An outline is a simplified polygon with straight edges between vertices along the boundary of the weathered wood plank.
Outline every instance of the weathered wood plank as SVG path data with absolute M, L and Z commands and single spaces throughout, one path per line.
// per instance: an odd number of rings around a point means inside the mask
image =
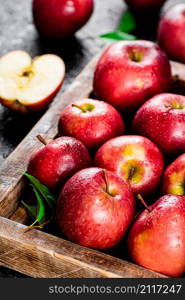
M 25 231 L 25 226 L 7 219 L 0 217 L 0 264 L 1 264 L 20 272 L 33 277 L 67 277 L 81 277 L 85 278 L 100 277 L 113 278 L 152 277 L 164 277 L 164 276 L 127 262 L 91 249 L 85 248 L 49 234 L 36 230 Z
M 19 206 L 17 209 L 9 219 L 16 222 L 27 225 L 30 219 L 25 208 L 23 206 Z

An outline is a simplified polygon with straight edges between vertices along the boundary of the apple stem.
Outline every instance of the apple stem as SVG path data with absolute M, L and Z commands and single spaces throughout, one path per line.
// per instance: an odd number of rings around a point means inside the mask
M 141 194 L 138 194 L 137 196 L 138 200 L 142 201 L 141 202 L 145 207 L 148 211 L 148 212 L 152 212 L 152 210 L 146 203 L 143 198 Z
M 135 172 L 135 167 L 133 167 L 129 170 L 129 174 L 128 179 L 129 181 L 132 180 L 133 177 Z
M 37 138 L 43 145 L 47 145 L 47 141 L 40 135 L 37 135 Z
M 85 109 L 82 107 L 76 104 L 72 104 L 72 107 L 75 107 L 79 109 L 84 113 L 88 112 L 85 110 L 87 109 Z
M 108 181 L 107 177 L 106 172 L 107 171 L 103 170 L 103 175 L 106 187 L 106 191 L 105 189 L 106 193 L 110 194 L 109 193 Z

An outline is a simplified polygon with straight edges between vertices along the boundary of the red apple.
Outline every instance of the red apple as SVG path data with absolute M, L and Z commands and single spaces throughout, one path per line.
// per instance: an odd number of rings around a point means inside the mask
M 147 209 L 142 212 L 131 228 L 128 238 L 128 245 L 129 253 L 134 262 L 144 267 L 169 276 L 177 277 L 183 275 L 185 272 L 185 197 L 177 195 L 165 195 Z
M 46 37 L 53 38 L 64 38 L 68 37 L 72 35 L 83 26 L 87 22 L 91 15 L 93 11 L 93 0 L 33 0 L 33 15 L 35 24 L 40 34 Z
M 174 161 L 169 165 L 165 171 L 163 178 L 162 186 L 162 190 L 163 194 L 168 194 L 185 195 L 185 154 L 183 154 L 180 156 Z
M 89 168 L 80 171 L 67 181 L 62 190 L 57 203 L 56 218 L 58 227 L 61 233 L 65 235 L 70 240 L 84 246 L 99 249 L 107 249 L 116 245 L 123 237 L 134 216 L 135 206 L 133 195 L 128 185 L 120 178 L 111 172 L 97 168 Z
M 164 3 L 167 0 L 125 0 L 125 1 L 134 11 L 145 12 L 151 12 L 158 11 Z
M 58 188 L 62 183 L 76 172 L 91 165 L 91 159 L 89 154 L 85 146 L 79 141 L 71 137 L 61 137 L 50 142 L 40 149 L 33 153 L 30 159 L 28 166 L 28 172 L 32 175 L 36 177 L 39 181 L 50 188 Z
M 157 144 L 160 149 L 164 152 L 168 154 L 176 154 L 180 153 L 185 152 L 185 97 L 180 95 L 170 94 L 162 94 L 154 97 L 148 101 L 140 108 L 136 114 L 133 122 L 133 126 L 134 132 L 142 135 L 147 137 Z
M 160 45 L 164 50 L 168 56 L 172 59 L 185 63 L 185 41 L 184 37 L 185 27 L 185 3 L 181 3 L 174 6 L 169 9 L 162 17 L 159 24 L 158 31 L 158 40 Z
M 155 43 L 148 41 L 120 41 L 122 42 L 117 42 L 110 46 L 105 51 L 99 61 L 96 68 L 94 78 L 94 91 L 97 97 L 106 101 L 118 108 L 124 110 L 132 110 L 140 106 L 151 97 L 158 93 L 168 91 L 171 83 L 171 71 L 169 62 L 165 54 Z
M 60 135 L 65 135 L 74 137 L 81 141 L 86 147 L 91 148 L 96 148 L 100 146 L 109 139 L 124 133 L 124 124 L 121 115 L 117 112 L 115 108 L 108 104 L 102 101 L 95 100 L 89 99 L 82 99 L 71 104 L 66 107 L 63 111 L 60 117 L 59 124 L 59 131 Z
M 11 51 L 0 58 L 0 102 L 4 105 L 14 110 L 24 113 L 31 111 L 43 109 L 54 97 L 61 87 L 64 79 L 65 71 L 65 66 L 63 60 L 59 57 L 52 54 L 48 54 L 37 57 L 32 60 L 29 54 L 24 51 L 19 50 L 15 51 Z
M 102 168 L 105 168 L 115 173 L 129 183 L 132 189 L 135 194 L 140 194 L 145 195 L 151 193 L 155 191 L 159 183 L 162 173 L 164 164 L 162 155 L 156 145 L 146 138 L 139 136 L 130 135 L 126 136 L 117 137 L 110 140 L 103 145 L 97 152 L 95 158 L 95 165 Z

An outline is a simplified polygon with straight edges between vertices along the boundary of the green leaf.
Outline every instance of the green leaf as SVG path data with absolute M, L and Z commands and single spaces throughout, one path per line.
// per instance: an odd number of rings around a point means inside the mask
M 26 172 L 22 172 L 24 176 L 28 178 L 30 182 L 30 186 L 31 186 L 35 195 L 36 201 L 37 203 L 34 205 L 30 205 L 22 201 L 22 203 L 25 207 L 27 210 L 29 214 L 33 219 L 34 220 L 33 224 L 29 226 L 30 229 L 37 228 L 41 229 L 42 228 L 53 220 L 55 204 L 56 204 L 55 197 L 51 193 L 49 190 L 45 185 L 41 184 L 39 180 Z M 38 223 L 39 225 L 36 224 Z
M 30 226 L 32 226 L 38 222 L 40 225 L 45 219 L 45 207 L 42 199 L 40 195 L 37 191 L 33 185 L 32 184 L 33 190 L 34 192 L 36 197 L 37 203 L 37 216 L 35 222 Z
M 42 223 L 45 219 L 45 207 L 43 201 L 41 197 L 33 185 L 31 185 L 33 189 L 34 193 L 36 197 L 37 203 L 37 205 L 29 205 L 23 201 L 22 202 L 22 203 L 25 207 L 30 215 L 34 220 L 33 224 L 29 227 L 33 227 L 36 223 L 42 224 Z
M 101 35 L 100 38 L 104 39 L 108 39 L 111 43 L 112 42 L 123 40 L 136 40 L 137 38 L 136 36 L 128 34 L 129 33 L 126 33 L 118 31 L 116 32 L 110 32 L 106 34 Z
M 124 32 L 128 33 L 132 31 L 136 28 L 136 22 L 134 17 L 132 13 L 131 12 L 128 12 L 124 13 L 120 21 L 120 23 L 118 27 L 118 31 Z
M 35 188 L 44 198 L 47 202 L 50 207 L 52 208 L 54 206 L 55 202 L 55 197 L 54 197 L 46 186 L 40 183 L 38 179 L 31 175 L 26 172 L 24 172 L 23 175 L 25 175 L 30 181 Z
M 29 205 L 23 201 L 20 202 L 23 204 L 23 205 L 27 210 L 30 216 L 30 217 L 35 218 L 37 217 L 37 206 L 35 205 Z

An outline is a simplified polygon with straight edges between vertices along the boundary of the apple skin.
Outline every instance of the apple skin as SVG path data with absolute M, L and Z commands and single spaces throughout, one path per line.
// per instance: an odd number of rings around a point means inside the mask
M 28 169 L 28 173 L 34 176 L 43 184 L 50 188 L 57 188 L 61 186 L 64 182 L 67 179 L 79 170 L 91 166 L 91 159 L 87 149 L 82 143 L 74 138 L 70 137 L 60 137 L 50 142 L 45 146 L 33 153 L 29 160 Z
M 140 12 L 151 12 L 158 11 L 165 2 L 167 0 L 125 0 L 125 1 L 129 6 L 132 10 Z
M 135 210 L 135 201 L 132 193 L 128 185 L 120 178 L 111 172 L 97 168 L 88 168 L 80 171 L 67 181 L 62 190 L 57 202 L 56 219 L 59 231 L 63 234 L 70 240 L 80 245 L 97 249 L 107 249 L 116 245 L 123 237 L 133 219 Z
M 185 3 L 181 3 L 174 6 L 169 9 L 161 18 L 158 28 L 158 41 L 160 45 L 171 59 L 179 61 L 184 63 L 185 61 L 185 41 L 184 37 L 185 27 Z
M 171 68 L 166 54 L 161 50 L 157 44 L 149 41 L 121 41 L 115 43 L 107 48 L 101 57 L 96 67 L 93 86 L 95 95 L 100 99 L 102 99 L 111 104 L 115 107 L 124 111 L 127 110 L 133 110 L 143 104 L 147 100 L 156 94 L 167 91 L 169 90 L 171 83 Z
M 60 117 L 59 124 L 59 135 L 65 135 L 74 137 L 81 141 L 86 147 L 92 149 L 100 147 L 103 143 L 112 138 L 119 135 L 123 135 L 125 127 L 121 116 L 116 109 L 107 103 L 101 101 L 89 99 L 83 99 L 74 102 L 74 103 L 67 106 L 63 111 Z M 74 106 L 77 105 L 78 107 Z
M 93 0 L 49 0 L 33 0 L 33 12 L 34 22 L 39 33 L 43 36 L 50 38 L 54 38 L 61 39 L 66 38 L 71 36 L 83 26 L 87 22 L 91 15 L 93 11 Z
M 162 193 L 164 194 L 168 194 L 185 195 L 185 153 L 181 155 L 178 158 L 170 164 L 165 171 L 163 176 L 162 189 Z
M 27 114 L 38 111 L 44 110 L 50 103 L 56 95 L 60 90 L 63 84 L 64 79 L 63 79 L 60 84 L 50 95 L 45 98 L 34 103 L 32 103 L 28 105 L 23 104 L 17 100 L 17 101 L 12 102 L 12 100 L 11 100 L 0 98 L 0 103 L 6 107 L 19 113 L 23 114 Z
M 185 97 L 180 95 L 170 94 L 161 94 L 154 97 L 145 103 L 137 112 L 134 118 L 133 123 L 133 132 L 145 136 L 152 140 L 161 150 L 163 152 L 169 155 L 175 154 L 179 154 L 185 152 Z
M 163 274 L 174 277 L 178 277 L 185 273 L 185 261 L 184 257 L 185 253 L 185 197 L 177 195 L 166 195 L 162 197 L 150 207 L 151 211 L 150 213 L 146 208 L 139 216 L 132 226 L 128 236 L 128 247 L 129 253 L 134 262 L 144 267 Z
M 115 173 L 130 184 L 132 190 L 136 195 L 138 194 L 147 195 L 155 191 L 158 185 L 163 171 L 164 165 L 163 157 L 156 145 L 146 138 L 141 136 L 129 135 L 118 137 L 112 139 L 107 142 L 98 150 L 96 154 L 94 163 L 96 167 L 104 168 Z

